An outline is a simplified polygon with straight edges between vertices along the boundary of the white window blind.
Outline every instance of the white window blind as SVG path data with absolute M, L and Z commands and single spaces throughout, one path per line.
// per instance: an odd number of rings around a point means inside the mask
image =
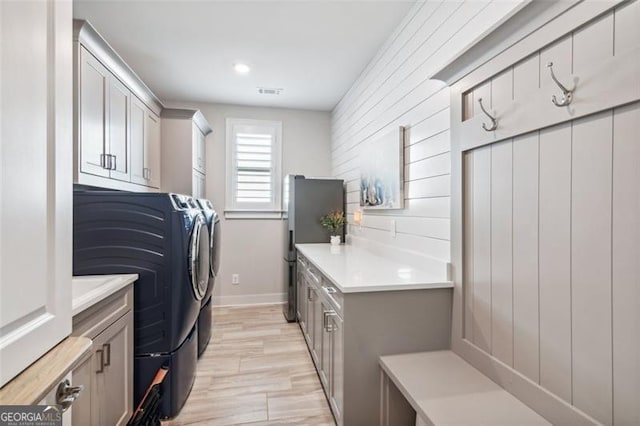
M 233 212 L 260 212 L 279 213 L 280 207 L 280 201 L 281 123 L 258 120 L 227 119 L 227 210 Z

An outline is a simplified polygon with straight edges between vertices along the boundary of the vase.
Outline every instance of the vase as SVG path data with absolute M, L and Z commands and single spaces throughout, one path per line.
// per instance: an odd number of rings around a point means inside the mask
M 341 236 L 339 235 L 334 235 L 336 236 L 331 236 L 330 241 L 332 246 L 333 245 L 340 245 L 341 243 Z

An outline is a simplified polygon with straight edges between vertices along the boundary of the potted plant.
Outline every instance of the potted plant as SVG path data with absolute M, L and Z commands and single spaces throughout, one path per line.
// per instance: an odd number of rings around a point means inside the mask
M 333 211 L 321 217 L 320 221 L 322 226 L 328 229 L 331 235 L 331 245 L 339 245 L 341 242 L 341 231 L 346 222 L 344 214 L 342 211 Z

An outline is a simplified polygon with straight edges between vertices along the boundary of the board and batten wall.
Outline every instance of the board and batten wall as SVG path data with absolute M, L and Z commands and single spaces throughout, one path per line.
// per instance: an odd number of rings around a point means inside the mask
M 556 424 L 599 423 L 610 425 L 640 425 L 640 101 L 640 73 L 623 84 L 621 69 L 640 69 L 640 0 L 623 3 L 582 25 L 533 53 L 467 91 L 461 87 L 464 109 L 460 126 L 481 127 L 476 118 L 488 121 L 478 106 L 478 97 L 499 116 L 498 142 L 486 144 L 460 140 L 460 144 L 475 147 L 462 152 L 463 304 L 462 327 L 465 344 L 458 345 L 471 361 L 495 371 L 500 383 L 519 392 L 533 394 L 521 384 L 513 385 L 507 370 L 516 374 L 553 400 L 538 397 L 527 400 Z M 551 94 L 561 94 L 549 75 L 547 64 L 552 61 L 559 80 L 576 84 L 574 100 L 562 122 L 554 121 L 554 115 L 563 110 L 551 104 Z M 529 128 L 533 111 L 548 120 L 533 131 L 518 132 L 512 129 Z M 600 99 L 608 76 L 620 83 L 621 91 L 605 91 L 609 98 Z M 571 407 L 580 417 L 562 419 L 567 413 L 563 407 Z M 610 101 L 608 108 L 592 106 Z M 492 134 L 478 130 L 484 138 Z M 454 202 L 453 216 L 458 215 Z
M 213 203 L 221 218 L 221 260 L 220 272 L 214 288 L 214 305 L 227 305 L 283 302 L 286 297 L 283 272 L 283 257 L 284 237 L 281 219 L 225 219 L 223 212 L 225 205 L 226 159 L 226 118 L 234 118 L 281 121 L 283 126 L 282 141 L 282 174 L 303 174 L 309 176 L 330 176 L 330 112 L 204 103 L 190 103 L 171 107 L 199 108 L 213 129 L 213 133 L 207 137 L 206 152 L 206 197 Z M 240 274 L 240 284 L 232 285 L 232 274 Z
M 521 0 L 508 1 L 429 1 L 417 3 L 382 47 L 332 113 L 332 149 L 331 158 L 333 175 L 346 181 L 346 208 L 349 222 L 353 223 L 353 212 L 359 208 L 359 156 L 361 147 L 368 141 L 385 136 L 402 126 L 407 128 L 404 156 L 405 208 L 401 210 L 374 211 L 366 210 L 360 227 L 350 226 L 347 231 L 354 244 L 362 243 L 413 253 L 446 262 L 450 260 L 450 133 L 449 88 L 442 82 L 429 79 L 437 70 L 514 13 L 524 4 Z M 395 226 L 396 233 L 389 231 Z

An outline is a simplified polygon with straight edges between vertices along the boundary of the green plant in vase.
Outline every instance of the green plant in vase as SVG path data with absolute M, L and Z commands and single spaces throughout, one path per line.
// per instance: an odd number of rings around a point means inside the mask
M 345 217 L 343 211 L 333 211 L 321 217 L 320 222 L 322 226 L 329 230 L 331 237 L 331 244 L 335 245 L 340 244 L 341 236 L 341 232 L 346 222 Z

